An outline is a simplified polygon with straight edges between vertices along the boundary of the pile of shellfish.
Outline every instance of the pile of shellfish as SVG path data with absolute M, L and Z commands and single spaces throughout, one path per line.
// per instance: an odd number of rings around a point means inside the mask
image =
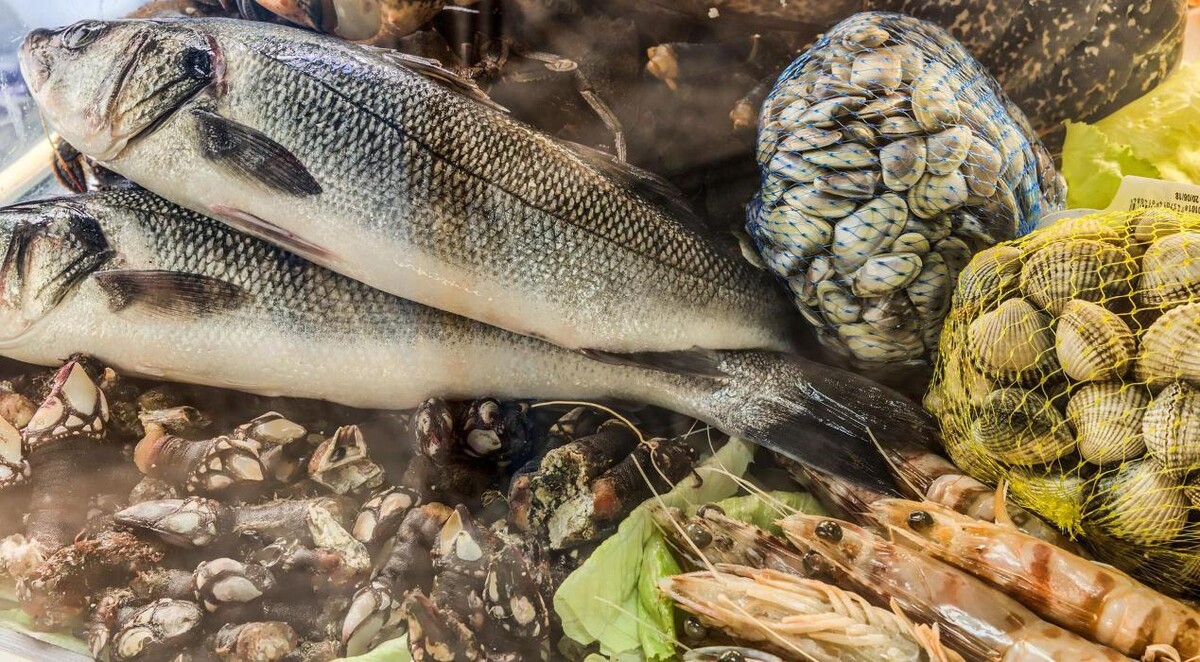
M 997 82 L 943 29 L 907 16 L 868 11 L 841 22 L 782 74 L 763 107 L 757 150 L 763 185 L 748 211 L 748 229 L 767 267 L 786 282 L 800 309 L 830 347 L 858 362 L 893 362 L 921 358 L 934 350 L 956 276 L 975 252 L 1028 230 L 1039 215 L 1062 207 L 1064 188 L 1051 160 L 1019 109 L 1008 101 Z
M 946 325 L 940 357 L 926 405 L 939 417 L 947 450 L 958 464 L 979 479 L 995 483 L 1006 479 L 1019 503 L 1072 532 L 1082 533 L 1098 555 L 1153 583 L 1180 582 L 1200 587 L 1200 538 L 1193 523 L 1200 512 L 1200 324 L 1200 217 L 1158 209 L 1090 216 L 1069 220 L 977 254 L 961 274 Z

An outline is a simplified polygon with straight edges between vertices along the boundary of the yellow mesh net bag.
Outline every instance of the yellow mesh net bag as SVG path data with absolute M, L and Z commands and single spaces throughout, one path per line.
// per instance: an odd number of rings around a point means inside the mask
M 968 474 L 993 484 L 1007 479 L 1013 500 L 1081 539 L 1100 558 L 1166 591 L 1200 591 L 1200 351 L 1200 217 L 1159 208 L 1132 212 L 1097 214 L 1068 220 L 979 253 L 961 273 L 943 332 L 935 373 L 925 404 L 940 421 L 947 452 Z

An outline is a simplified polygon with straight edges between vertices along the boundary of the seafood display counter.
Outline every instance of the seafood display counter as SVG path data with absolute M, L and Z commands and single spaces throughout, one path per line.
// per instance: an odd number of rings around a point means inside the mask
M 1200 334 L 1200 63 L 1194 62 L 1200 9 L 1185 0 L 1030 3 L 1006 0 L 733 1 L 415 0 L 173 0 L 30 4 L 0 0 L 0 463 L 0 658 L 124 662 L 518 661 L 1189 660 L 1200 654 L 1200 365 L 1192 354 Z

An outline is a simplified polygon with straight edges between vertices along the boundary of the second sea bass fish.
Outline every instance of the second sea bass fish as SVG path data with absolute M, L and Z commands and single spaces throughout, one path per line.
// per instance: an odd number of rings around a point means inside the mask
M 767 274 L 707 240 L 698 221 L 659 180 L 583 148 L 579 150 L 524 125 L 482 99 L 476 88 L 427 62 L 281 26 L 219 19 L 87 22 L 54 31 L 36 30 L 27 37 L 21 52 L 22 70 L 46 120 L 73 146 L 154 192 L 389 293 L 570 348 L 619 352 L 756 348 L 786 349 L 794 311 Z
M 678 411 L 822 469 L 875 485 L 887 477 L 866 433 L 869 428 L 878 438 L 929 439 L 933 434 L 927 418 L 917 405 L 863 378 L 784 354 L 758 351 L 693 351 L 687 372 L 672 372 L 672 363 L 660 360 L 659 370 L 590 360 L 582 354 L 383 293 L 146 192 L 121 190 L 10 206 L 0 210 L 0 356 L 51 366 L 77 352 L 89 353 L 129 374 L 239 389 L 264 394 L 323 399 L 358 407 L 397 409 L 413 407 L 428 396 L 462 399 L 487 395 L 508 398 L 622 399 L 650 403 Z

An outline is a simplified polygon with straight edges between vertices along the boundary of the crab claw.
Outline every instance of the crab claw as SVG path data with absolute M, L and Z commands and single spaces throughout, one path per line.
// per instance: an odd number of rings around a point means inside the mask
M 191 497 L 186 499 L 168 499 L 145 501 L 125 508 L 114 515 L 114 521 L 121 526 L 153 533 L 166 543 L 179 547 L 192 548 L 206 547 L 230 529 L 233 516 L 230 509 L 217 501 L 201 497 Z
M 69 361 L 55 375 L 48 396 L 34 414 L 24 430 L 25 441 L 30 449 L 66 438 L 103 439 L 109 418 L 109 407 L 103 392 L 98 388 L 78 361 Z
M 160 599 L 137 610 L 121 624 L 111 638 L 109 649 L 113 659 L 118 661 L 155 658 L 181 648 L 200 634 L 203 612 L 194 602 L 170 599 Z
M 354 595 L 343 620 L 341 638 L 347 656 L 361 655 L 369 650 L 374 642 L 389 636 L 397 630 L 403 621 L 400 602 L 394 599 L 391 582 L 375 580 L 359 589 Z
M 395 486 L 382 491 L 363 503 L 352 528 L 352 534 L 355 539 L 369 546 L 379 545 L 393 537 L 398 530 L 401 522 L 409 510 L 421 504 L 420 495 L 415 491 L 405 487 Z
M 418 589 L 410 593 L 404 602 L 403 610 L 407 617 L 410 651 L 415 662 L 423 662 L 427 660 L 466 662 L 483 659 L 483 652 L 472 631 L 448 613 L 441 610 Z

